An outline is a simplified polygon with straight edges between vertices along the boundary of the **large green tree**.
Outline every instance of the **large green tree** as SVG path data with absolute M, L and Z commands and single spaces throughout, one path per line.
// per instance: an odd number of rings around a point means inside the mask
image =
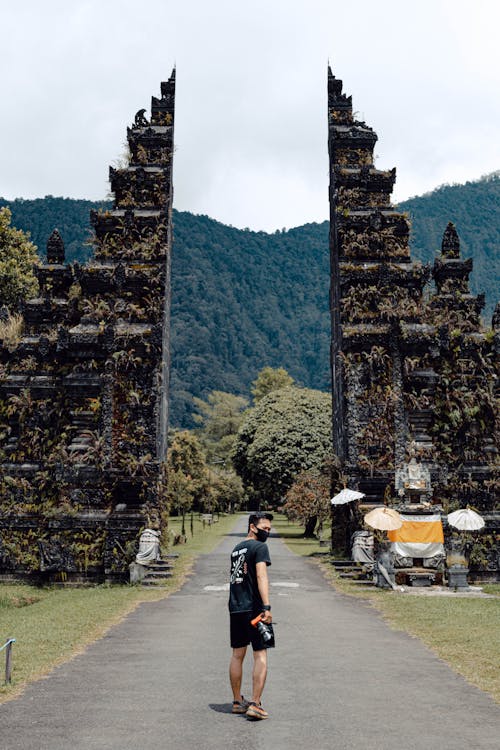
M 15 308 L 20 301 L 35 296 L 38 290 L 38 282 L 34 272 L 34 266 L 39 262 L 35 245 L 31 243 L 26 233 L 11 226 L 11 211 L 5 207 L 0 209 L 0 304 L 5 305 L 10 308 Z
M 280 502 L 298 474 L 302 471 L 321 466 L 326 457 L 332 453 L 331 425 L 331 396 L 325 392 L 291 386 L 270 393 L 261 399 L 255 407 L 249 411 L 238 434 L 233 457 L 234 467 L 246 485 L 251 485 L 262 500 L 276 504 Z
M 230 466 L 230 458 L 234 445 L 235 439 L 244 417 L 244 411 L 248 406 L 248 400 L 243 397 L 217 390 L 213 390 L 208 395 L 207 400 L 194 397 L 194 403 L 199 413 L 194 415 L 194 421 L 200 426 L 196 432 L 205 451 L 209 463 Z
M 181 513 L 184 519 L 186 513 L 192 509 L 196 501 L 200 501 L 206 493 L 209 486 L 209 479 L 203 451 L 198 438 L 191 431 L 180 431 L 174 435 L 167 457 L 166 466 L 167 496 L 172 508 Z
M 258 374 L 257 378 L 253 381 L 251 389 L 253 397 L 254 403 L 258 403 L 262 398 L 273 391 L 291 386 L 295 383 L 293 379 L 284 368 L 274 368 L 267 366 L 262 369 Z

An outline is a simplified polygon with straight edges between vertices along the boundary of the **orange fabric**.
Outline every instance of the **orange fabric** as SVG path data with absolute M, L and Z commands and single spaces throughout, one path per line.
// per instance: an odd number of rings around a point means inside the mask
M 444 535 L 441 521 L 433 521 L 429 522 L 423 521 L 408 521 L 404 520 L 401 528 L 394 531 L 388 531 L 388 539 L 393 542 L 418 543 L 444 543 Z

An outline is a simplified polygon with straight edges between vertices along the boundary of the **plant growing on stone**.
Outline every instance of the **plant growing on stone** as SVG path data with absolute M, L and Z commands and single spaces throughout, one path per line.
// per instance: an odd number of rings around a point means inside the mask
M 38 282 L 34 272 L 34 267 L 40 262 L 34 245 L 23 231 L 11 227 L 11 211 L 7 208 L 0 208 L 0 298 L 3 304 L 14 310 L 21 301 L 35 297 L 38 291 Z
M 0 320 L 0 339 L 5 347 L 12 353 L 17 348 L 21 341 L 24 325 L 24 320 L 21 314 L 11 312 L 5 320 Z

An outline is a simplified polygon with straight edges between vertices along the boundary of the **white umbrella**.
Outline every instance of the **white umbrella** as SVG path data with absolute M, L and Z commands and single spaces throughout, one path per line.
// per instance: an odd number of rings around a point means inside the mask
M 375 529 L 389 531 L 398 529 L 402 527 L 403 522 L 398 512 L 385 506 L 383 507 L 377 507 L 364 516 L 364 522 Z
M 480 514 L 470 509 L 466 508 L 467 509 L 460 509 L 449 514 L 447 518 L 449 524 L 459 530 L 466 531 L 472 531 L 481 529 L 485 526 L 485 522 Z
M 334 496 L 331 500 L 332 505 L 340 505 L 348 503 L 361 498 L 365 496 L 364 493 L 346 488 L 344 488 L 341 492 Z

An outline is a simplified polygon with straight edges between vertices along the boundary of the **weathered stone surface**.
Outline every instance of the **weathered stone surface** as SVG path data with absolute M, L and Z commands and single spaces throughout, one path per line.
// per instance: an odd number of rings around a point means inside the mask
M 496 459 L 498 451 L 498 338 L 482 328 L 480 314 L 484 300 L 470 294 L 468 282 L 473 260 L 461 258 L 459 237 L 451 221 L 444 231 L 441 255 L 436 258 L 431 274 L 437 290 L 429 295 L 427 287 L 432 269 L 411 261 L 409 245 L 410 220 L 390 206 L 395 170 L 381 172 L 373 165 L 373 149 L 377 136 L 365 123 L 354 120 L 351 97 L 342 93 L 342 83 L 329 72 L 328 85 L 330 177 L 330 225 L 333 415 L 334 452 L 342 459 L 350 486 L 365 492 L 367 503 L 397 503 L 394 484 L 395 472 L 402 469 L 413 443 L 419 459 L 429 468 L 434 493 L 426 499 L 452 510 L 468 503 L 492 514 L 476 549 L 483 545 L 483 555 L 472 556 L 471 571 L 478 574 L 485 561 L 497 560 L 491 549 L 498 549 L 497 504 L 499 481 Z M 337 510 L 340 531 L 333 543 L 343 545 L 345 520 Z
M 109 170 L 115 198 L 113 210 L 93 214 L 95 257 L 87 266 L 65 265 L 64 241 L 55 229 L 47 243 L 47 263 L 37 268 L 41 296 L 24 304 L 25 332 L 15 351 L 0 348 L 2 371 L 0 382 L 0 490 L 0 536 L 2 540 L 0 574 L 7 571 L 15 575 L 74 580 L 128 579 L 128 565 L 135 555 L 139 532 L 148 523 L 161 523 L 162 511 L 159 499 L 168 420 L 168 311 L 171 222 L 173 137 L 175 76 L 162 85 L 162 98 L 153 100 L 150 126 L 141 109 L 127 132 L 132 156 L 126 168 Z

